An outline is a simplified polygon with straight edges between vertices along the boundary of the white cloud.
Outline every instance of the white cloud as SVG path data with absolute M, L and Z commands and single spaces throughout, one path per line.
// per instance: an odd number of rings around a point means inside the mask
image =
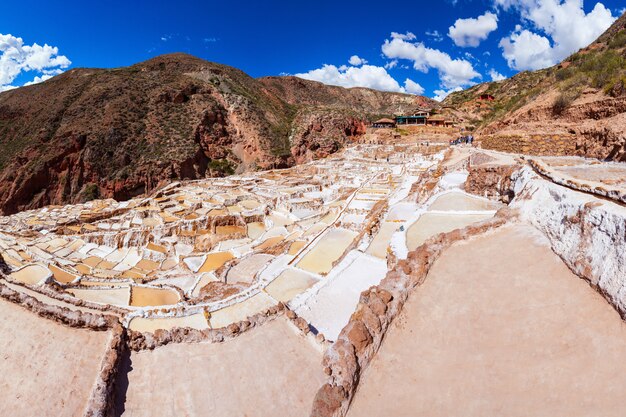
M 422 95 L 425 91 L 423 87 L 419 84 L 407 78 L 405 81 L 404 86 L 406 92 L 412 94 L 418 95 Z
M 53 77 L 53 75 L 47 75 L 45 74 L 41 76 L 35 76 L 35 78 L 31 81 L 24 83 L 23 86 L 26 86 L 40 83 L 49 79 Z
M 35 78 L 30 82 L 24 85 L 29 85 L 36 82 L 40 82 L 50 78 L 55 75 L 60 73 L 71 64 L 70 60 L 65 56 L 58 54 L 58 48 L 50 46 L 46 44 L 42 46 L 36 43 L 29 45 L 24 45 L 23 39 L 9 34 L 0 34 L 0 91 L 5 91 L 15 87 L 10 84 L 23 72 L 33 71 L 44 74 Z
M 594 7 L 589 13 L 585 13 L 583 6 L 583 0 L 494 0 L 495 5 L 506 10 L 513 9 L 519 12 L 524 22 L 530 24 L 532 28 L 518 28 L 509 36 L 501 40 L 500 45 L 510 67 L 519 70 L 544 68 L 556 64 L 571 54 L 591 43 L 611 25 L 615 19 L 610 10 L 601 3 L 596 3 Z M 540 62 L 533 62 L 533 56 Z M 531 47 L 531 52 L 525 49 Z
M 350 57 L 349 61 L 348 61 L 350 65 L 354 66 L 358 66 L 362 65 L 367 64 L 368 61 L 359 57 L 360 56 L 354 55 Z
M 385 69 L 391 69 L 395 68 L 398 64 L 398 60 L 394 60 L 387 62 L 384 66 Z
M 512 33 L 508 38 L 503 38 L 499 44 L 503 51 L 503 56 L 507 61 L 509 67 L 518 70 L 535 70 L 548 67 L 556 63 L 552 48 L 549 41 L 546 37 L 538 35 L 527 30 Z
M 365 87 L 383 91 L 400 92 L 405 92 L 405 89 L 393 78 L 388 74 L 385 68 L 371 65 L 364 65 L 360 67 L 355 67 L 339 68 L 334 65 L 329 65 L 325 64 L 321 68 L 294 75 L 300 78 L 317 81 L 327 84 L 345 87 Z
M 437 101 L 442 101 L 450 94 L 454 92 L 461 91 L 464 89 L 460 87 L 458 87 L 447 90 L 443 90 L 443 89 L 434 91 L 435 95 L 433 99 Z
M 411 32 L 407 32 L 404 34 L 399 33 L 395 32 L 393 32 L 392 31 L 391 36 L 393 39 L 410 40 L 415 40 L 416 38 L 416 36 Z
M 438 30 L 433 30 L 435 31 L 426 31 L 425 34 L 430 37 L 435 41 L 437 42 L 441 42 L 443 40 L 443 36 L 442 35 Z
M 390 59 L 404 59 L 412 61 L 414 69 L 427 73 L 430 68 L 436 69 L 439 73 L 441 83 L 444 88 L 451 88 L 473 84 L 473 79 L 480 77 L 480 74 L 475 71 L 471 63 L 462 59 L 452 59 L 448 54 L 435 49 L 428 48 L 422 43 L 412 43 L 407 41 L 406 37 L 395 36 L 392 32 L 392 40 L 386 40 L 382 46 L 382 51 L 385 56 Z
M 497 29 L 498 25 L 498 18 L 493 12 L 487 12 L 486 13 L 476 18 L 458 19 L 453 26 L 449 27 L 448 35 L 454 42 L 457 46 L 464 47 L 475 47 L 479 46 L 480 42 L 486 39 L 490 33 Z
M 491 78 L 492 81 L 501 81 L 507 78 L 507 77 L 501 74 L 497 71 L 495 69 L 491 69 L 488 74 Z

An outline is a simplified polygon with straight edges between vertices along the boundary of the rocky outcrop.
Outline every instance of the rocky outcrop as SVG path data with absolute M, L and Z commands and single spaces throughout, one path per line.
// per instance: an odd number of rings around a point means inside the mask
M 585 279 L 594 287 L 619 311 L 622 316 L 626 317 L 626 246 L 626 209 L 623 205 L 609 201 L 603 201 L 591 195 L 560 186 L 542 178 L 528 166 L 514 175 L 514 190 L 516 196 L 510 206 L 520 209 L 523 218 L 530 222 L 549 238 L 552 248 L 577 275 Z
M 297 116 L 294 122 L 295 128 L 291 140 L 292 145 L 291 151 L 296 163 L 304 163 L 316 159 L 324 158 L 343 148 L 347 142 L 354 141 L 360 136 L 365 134 L 367 126 L 365 120 L 357 118 L 344 112 L 335 110 L 331 111 L 324 110 L 304 113 Z
M 470 163 L 468 176 L 464 186 L 464 190 L 469 193 L 493 199 L 499 200 L 507 204 L 511 201 L 514 195 L 511 178 L 512 174 L 521 167 L 517 165 L 489 166 L 472 166 Z

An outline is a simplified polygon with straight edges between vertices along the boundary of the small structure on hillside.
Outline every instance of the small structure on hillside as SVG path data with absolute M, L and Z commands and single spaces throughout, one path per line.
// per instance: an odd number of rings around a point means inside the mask
M 428 126 L 443 126 L 450 127 L 455 125 L 454 121 L 446 118 L 443 114 L 438 114 L 437 109 L 419 109 L 411 114 L 405 115 L 399 115 L 395 117 L 396 123 L 399 127 L 401 125 Z
M 395 117 L 396 123 L 399 125 L 426 125 L 426 121 L 431 115 L 431 110 L 417 110 L 411 114 L 405 115 L 400 115 Z
M 397 123 L 393 120 L 388 118 L 382 118 L 378 120 L 374 122 L 373 121 L 372 127 L 375 128 L 395 128 Z
M 480 95 L 479 100 L 486 101 L 491 101 L 495 100 L 495 97 L 493 95 L 485 93 Z

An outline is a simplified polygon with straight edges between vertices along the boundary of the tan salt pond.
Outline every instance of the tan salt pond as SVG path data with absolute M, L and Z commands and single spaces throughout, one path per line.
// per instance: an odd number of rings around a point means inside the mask
M 338 228 L 333 228 L 321 238 L 321 239 L 297 264 L 298 267 L 311 272 L 323 274 L 327 274 L 333 268 L 333 263 L 338 260 L 356 237 L 357 233 L 346 229 Z
M 153 271 L 159 268 L 160 264 L 159 262 L 154 261 L 147 259 L 142 259 L 142 260 L 138 262 L 135 266 L 135 268 L 137 268 L 147 272 Z
M 453 214 L 431 213 L 425 213 L 412 225 L 409 228 L 407 232 L 407 246 L 409 250 L 414 250 L 429 238 L 437 234 L 449 232 L 456 229 L 463 228 L 473 223 L 485 220 L 494 216 L 490 213 L 482 214 Z
M 382 259 L 386 259 L 387 255 L 387 248 L 389 247 L 389 243 L 393 234 L 398 230 L 400 226 L 398 223 L 390 222 L 382 222 L 378 232 L 372 241 L 367 249 L 367 253 Z
M 307 242 L 305 241 L 297 240 L 299 241 L 294 241 L 290 246 L 288 252 L 289 255 L 295 255 L 305 246 Z
M 216 234 L 221 235 L 242 234 L 246 234 L 246 228 L 241 226 L 231 225 L 226 225 L 222 226 L 217 226 L 216 229 Z
M 260 237 L 265 231 L 265 227 L 264 223 L 260 222 L 255 222 L 247 224 L 247 228 L 248 236 L 252 239 L 256 239 Z
M 27 284 L 38 284 L 43 282 L 52 275 L 51 271 L 47 268 L 41 265 L 37 264 L 32 264 L 24 267 L 14 272 L 9 275 L 13 280 Z
M 289 301 L 315 284 L 318 281 L 308 274 L 302 271 L 294 269 L 287 269 L 281 273 L 278 277 L 267 286 L 265 290 L 271 297 L 278 301 L 285 302 Z
M 129 304 L 131 291 L 129 286 L 125 286 L 118 288 L 94 289 L 73 288 L 66 290 L 76 297 L 86 301 L 102 304 L 107 304 L 119 306 L 128 306 Z
M 244 320 L 251 316 L 269 308 L 275 304 L 274 300 L 266 294 L 261 292 L 243 301 L 216 311 L 212 312 L 209 321 L 212 328 L 216 328 L 225 327 L 232 323 Z
M 209 272 L 216 270 L 222 266 L 228 261 L 234 258 L 231 252 L 226 251 L 224 252 L 216 252 L 207 254 L 205 261 L 198 271 L 198 273 Z
M 497 210 L 501 205 L 495 202 L 472 196 L 459 192 L 450 192 L 440 196 L 432 203 L 428 209 L 430 211 L 474 211 Z
M 131 292 L 131 301 L 130 305 L 139 307 L 152 306 L 172 305 L 178 303 L 180 300 L 180 296 L 178 292 L 172 289 L 166 288 L 158 288 L 138 286 L 133 286 Z
M 284 238 L 281 236 L 276 236 L 267 239 L 257 246 L 254 249 L 258 251 L 262 251 L 266 249 L 270 248 L 281 242 Z
M 191 328 L 199 330 L 207 329 L 209 327 L 206 319 L 203 313 L 198 313 L 183 317 L 148 318 L 138 317 L 133 318 L 129 323 L 128 328 L 135 331 L 144 332 L 153 332 L 159 329 L 171 330 L 176 327 L 185 328 Z
M 73 281 L 78 278 L 78 275 L 69 272 L 54 265 L 50 264 L 48 267 L 53 274 L 55 280 L 61 283 L 69 283 Z

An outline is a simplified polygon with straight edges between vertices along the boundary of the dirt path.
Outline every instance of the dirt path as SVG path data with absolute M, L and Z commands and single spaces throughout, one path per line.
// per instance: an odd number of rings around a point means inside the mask
M 401 315 L 387 334 L 385 342 L 365 374 L 350 410 L 349 416 L 507 416 L 620 416 L 624 413 L 626 385 L 626 325 L 602 297 L 571 272 L 551 250 L 545 238 L 529 225 L 515 225 L 449 248 L 435 264 L 424 284 L 412 293 Z

